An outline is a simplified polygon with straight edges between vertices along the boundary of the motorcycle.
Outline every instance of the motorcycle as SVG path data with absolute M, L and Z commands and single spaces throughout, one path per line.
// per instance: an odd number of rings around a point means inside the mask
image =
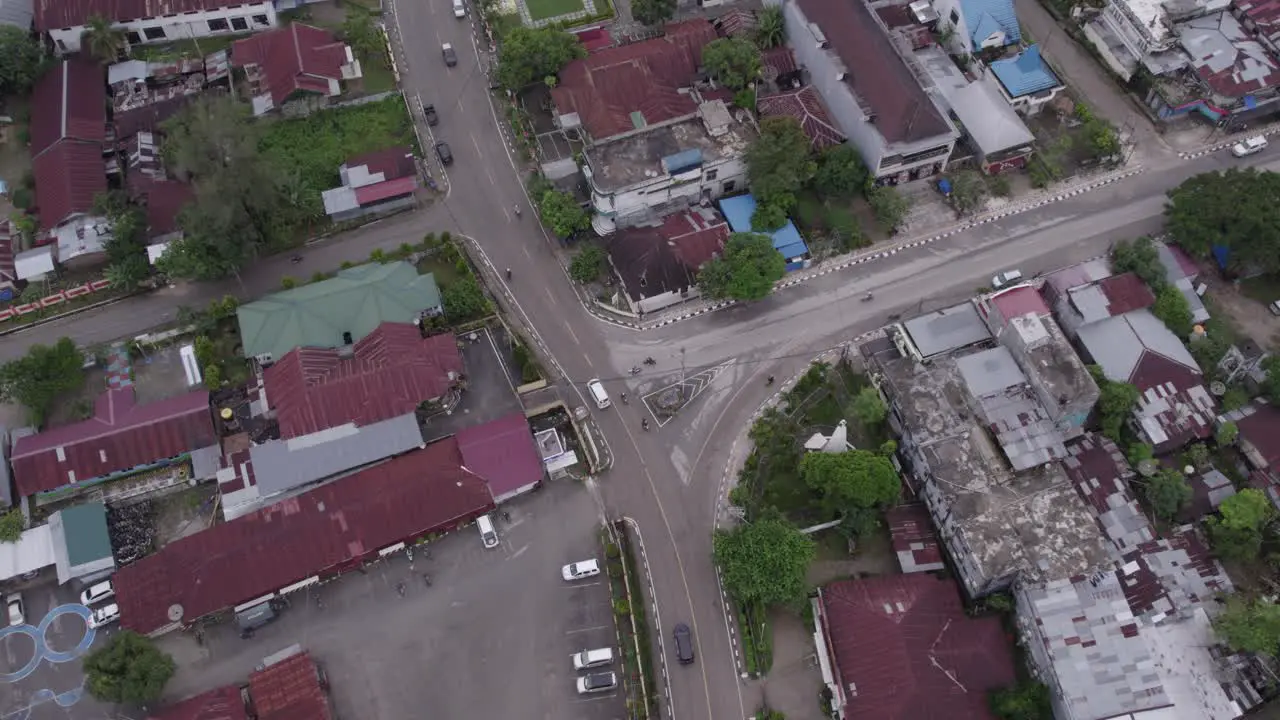
M 396 590 L 398 594 L 403 598 L 406 594 L 406 588 L 404 582 L 399 582 L 396 586 Z
M 649 429 L 649 423 L 647 419 L 642 419 L 642 430 L 643 430 L 647 432 Z
M 645 365 L 652 366 L 656 365 L 656 360 L 651 357 L 646 357 L 643 362 Z
M 865 302 L 870 301 L 873 299 L 873 295 L 870 291 L 863 296 L 862 297 L 862 301 Z
M 630 371 L 630 374 L 633 376 L 640 374 L 642 371 L 639 366 L 633 366 Z

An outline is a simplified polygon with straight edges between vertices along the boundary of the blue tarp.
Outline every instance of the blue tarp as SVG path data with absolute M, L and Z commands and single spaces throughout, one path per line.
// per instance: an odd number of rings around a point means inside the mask
M 1230 257 L 1230 251 L 1229 247 L 1222 245 L 1216 245 L 1211 248 L 1211 253 L 1220 268 L 1224 270 L 1228 268 Z
M 702 150 L 697 148 L 683 151 L 664 157 L 661 161 L 665 171 L 669 174 L 678 174 L 699 167 L 703 164 Z
M 751 225 L 751 218 L 757 206 L 753 196 L 748 194 L 719 200 L 720 209 L 733 232 L 754 232 Z M 807 246 L 793 222 L 789 218 L 782 228 L 770 233 L 774 247 L 788 260 L 808 255 Z

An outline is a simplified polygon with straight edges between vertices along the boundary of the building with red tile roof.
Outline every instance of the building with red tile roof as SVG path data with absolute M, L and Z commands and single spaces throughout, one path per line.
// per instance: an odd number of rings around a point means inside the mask
M 814 149 L 818 150 L 843 143 L 846 139 L 842 132 L 832 123 L 828 112 L 817 91 L 812 86 L 805 86 L 798 89 L 761 97 L 757 101 L 757 109 L 762 118 L 780 116 L 791 117 L 797 120 L 811 141 Z
M 522 412 L 517 411 L 493 421 L 460 430 L 456 436 L 464 467 L 471 472 L 485 479 L 496 503 L 500 503 L 537 488 L 544 478 L 545 470 L 528 421 Z
M 147 716 L 147 720 L 250 720 L 245 705 L 245 700 L 241 688 L 234 686 L 223 686 L 168 706 Z
M 218 440 L 209 405 L 209 392 L 197 391 L 143 405 L 136 404 L 132 388 L 108 390 L 96 400 L 93 418 L 57 427 L 17 439 L 10 458 L 19 495 L 27 496 L 122 474 L 132 470 L 172 460 L 198 449 L 218 445 Z
M 839 581 L 820 588 L 813 605 L 824 678 L 832 695 L 832 706 L 839 718 L 875 718 L 879 720 L 986 720 L 994 718 L 988 706 L 987 691 L 1012 685 L 1016 680 L 1011 638 L 1006 636 L 997 617 L 973 618 L 966 615 L 956 584 L 927 573 Z
M 257 720 L 332 720 L 333 714 L 325 691 L 322 673 L 310 655 L 304 652 L 299 652 L 253 672 L 249 677 L 249 692 Z
M 908 503 L 892 508 L 884 514 L 889 527 L 892 547 L 897 557 L 903 573 L 925 572 L 944 569 L 945 565 L 940 544 L 927 508 L 923 503 Z
M 267 401 L 276 414 L 282 438 L 289 439 L 348 424 L 361 427 L 414 412 L 422 403 L 441 399 L 455 386 L 463 371 L 463 362 L 454 336 L 447 333 L 424 338 L 416 325 L 404 323 L 384 323 L 353 346 L 336 349 L 322 348 L 298 348 L 286 354 L 263 372 Z
M 693 208 L 688 211 L 667 216 L 659 226 L 643 226 L 620 231 L 609 241 L 608 250 L 610 261 L 621 279 L 628 298 L 634 306 L 648 313 L 698 295 L 696 277 L 699 267 L 722 251 L 730 233 L 729 226 L 719 214 L 708 208 Z
M 41 230 L 50 230 L 77 217 L 91 212 L 95 196 L 107 190 L 107 167 L 104 159 L 106 132 L 106 102 L 105 75 L 101 65 L 86 59 L 76 58 L 62 61 L 47 71 L 36 83 L 32 92 L 31 115 L 31 145 L 32 169 L 36 184 L 36 200 Z M 95 242 L 83 252 L 73 252 L 70 243 L 67 248 L 60 247 L 60 260 L 69 260 L 73 255 L 102 252 L 101 242 Z
M 418 187 L 418 174 L 416 158 L 409 146 L 396 146 L 350 158 L 339 168 L 340 186 L 322 192 L 322 200 L 327 214 L 336 222 L 411 206 L 416 202 L 414 194 Z
M 280 107 L 296 95 L 309 94 L 331 97 L 341 95 L 341 81 L 361 78 L 360 64 L 351 49 L 327 30 L 295 22 L 285 27 L 258 34 L 236 41 L 232 47 L 232 66 L 244 69 L 250 84 L 255 115 L 260 115 Z
M 355 568 L 384 548 L 431 533 L 455 528 L 494 508 L 486 481 L 463 468 L 457 441 L 450 437 L 230 521 L 170 543 L 157 552 L 121 569 L 114 577 L 122 627 L 149 635 L 167 632 L 246 601 L 305 586 L 310 578 L 333 576 Z
M 697 111 L 697 102 L 688 94 L 679 91 L 692 85 L 696 79 L 703 47 L 717 37 L 716 28 L 704 18 L 666 25 L 664 36 L 640 42 L 602 50 L 571 62 L 560 71 L 558 84 L 551 91 L 560 126 L 564 128 L 580 126 L 598 143 L 612 137 L 693 114 Z

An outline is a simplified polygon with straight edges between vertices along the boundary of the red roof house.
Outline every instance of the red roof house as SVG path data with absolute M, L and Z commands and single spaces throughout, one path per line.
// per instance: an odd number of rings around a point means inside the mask
M 988 706 L 987 692 L 1016 682 L 1011 639 L 1005 636 L 999 618 L 971 618 L 966 615 L 955 583 L 927 573 L 839 581 L 820 588 L 814 607 L 822 648 L 832 675 L 832 703 L 843 718 L 874 718 L 878 720 L 986 720 L 993 717 Z
M 106 167 L 103 156 L 106 134 L 106 101 L 105 76 L 101 65 L 86 59 L 75 58 L 61 61 L 43 75 L 33 88 L 31 110 L 31 152 L 33 172 L 36 183 L 36 200 L 41 229 L 47 230 L 55 227 L 74 215 L 88 213 L 97 194 L 107 190 Z
M 250 695 L 258 720 L 332 720 L 333 715 L 322 685 L 320 670 L 308 653 L 297 653 L 252 673 L 249 678 Z
M 545 470 L 527 419 L 522 412 L 517 411 L 491 422 L 463 429 L 456 436 L 464 467 L 487 481 L 496 504 L 536 488 L 542 480 Z
M 693 84 L 700 64 L 703 47 L 718 37 L 715 27 L 705 18 L 667 25 L 664 36 L 632 44 L 602 50 L 572 62 L 560 71 L 560 82 L 550 91 L 563 125 L 565 116 L 576 113 L 582 125 L 596 142 L 641 128 L 695 113 L 698 105 L 690 95 L 678 91 Z
M 835 127 L 818 93 L 809 85 L 800 89 L 762 97 L 757 100 L 757 109 L 762 117 L 786 116 L 796 119 L 810 139 L 814 149 L 818 150 L 843 143 L 846 139 L 841 131 Z
M 1244 407 L 1225 414 L 1218 421 L 1235 421 L 1238 431 L 1238 445 L 1254 470 L 1259 471 L 1269 471 L 1280 476 L 1280 408 L 1262 401 L 1256 401 Z
M 680 294 L 694 287 L 698 269 L 722 251 L 730 234 L 729 226 L 721 216 L 712 209 L 694 208 L 685 212 L 666 216 L 661 226 L 628 228 L 612 236 L 608 249 L 610 259 L 631 299 L 638 303 L 648 299 L 673 293 Z M 645 308 L 651 310 L 664 305 L 659 304 Z
M 360 66 L 350 47 L 340 41 L 330 31 L 299 23 L 293 23 L 285 27 L 253 35 L 235 42 L 231 51 L 233 67 L 244 68 L 252 89 L 255 114 L 261 114 L 281 106 L 296 94 L 309 93 L 332 97 L 341 94 L 341 81 L 361 77 Z
M 418 176 L 416 160 L 411 147 L 405 146 L 396 146 L 350 158 L 339 168 L 340 186 L 322 192 L 322 200 L 327 214 L 338 221 L 365 214 L 360 209 L 378 205 L 394 199 L 411 197 L 418 187 Z
M 93 418 L 53 428 L 16 440 L 11 453 L 13 475 L 20 495 L 27 496 L 112 475 L 181 456 L 196 449 L 218 445 L 218 439 L 209 406 L 209 392 L 198 391 L 143 405 L 136 404 L 133 390 L 127 388 L 109 390 L 97 399 Z
M 161 633 L 316 576 L 330 576 L 354 568 L 382 548 L 434 532 L 452 529 L 493 508 L 492 497 L 485 480 L 463 468 L 457 442 L 448 438 L 357 473 L 168 544 L 159 551 L 119 570 L 113 578 L 123 627 L 146 634 Z M 181 607 L 181 618 L 173 620 L 172 607 Z
M 903 573 L 925 572 L 944 569 L 945 565 L 939 541 L 926 505 L 920 503 L 911 503 L 898 506 L 886 511 L 886 520 L 889 526 L 892 546 Z
M 288 439 L 351 423 L 362 426 L 412 413 L 425 401 L 441 399 L 454 385 L 462 373 L 463 364 L 454 336 L 444 334 L 423 338 L 417 326 L 403 323 L 384 323 L 351 347 L 335 349 L 321 348 L 298 348 L 288 353 L 265 371 L 264 381 L 267 400 L 277 414 L 282 438 Z
M 168 706 L 148 716 L 148 720 L 249 720 L 241 689 L 235 686 L 223 686 Z

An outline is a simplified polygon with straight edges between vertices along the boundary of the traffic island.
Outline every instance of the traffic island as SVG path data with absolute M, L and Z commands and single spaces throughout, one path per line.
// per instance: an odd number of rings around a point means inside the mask
M 675 382 L 643 395 L 642 401 L 658 425 L 662 427 L 672 419 L 695 399 L 731 364 L 725 363 L 683 377 Z
M 649 630 L 645 610 L 646 606 L 629 528 L 624 521 L 614 521 L 601 530 L 600 539 L 604 549 L 613 609 L 613 617 L 622 659 L 622 685 L 627 697 L 628 716 L 640 720 L 659 717 Z

